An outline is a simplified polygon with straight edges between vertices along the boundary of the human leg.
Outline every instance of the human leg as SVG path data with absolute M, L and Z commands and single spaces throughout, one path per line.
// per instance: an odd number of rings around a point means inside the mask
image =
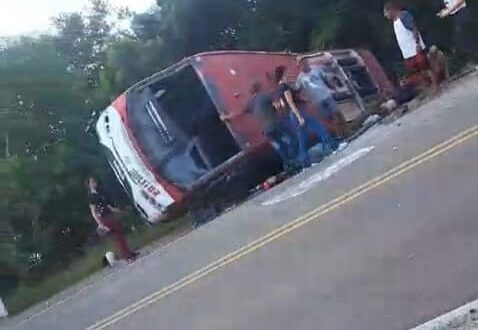
M 281 121 L 280 129 L 283 134 L 285 140 L 287 140 L 289 153 L 288 155 L 289 159 L 296 159 L 298 156 L 298 140 L 297 136 L 296 131 L 293 126 L 292 122 L 289 117 L 288 117 Z
M 333 115 L 337 110 L 337 106 L 335 100 L 331 97 L 325 99 L 320 101 L 319 106 L 320 107 L 319 111 L 322 118 L 327 119 L 332 119 Z
M 335 141 L 333 139 L 324 127 L 313 117 L 309 115 L 304 115 L 306 131 L 309 131 L 313 133 L 318 136 L 321 141 L 323 145 L 324 151 L 327 154 L 331 153 L 335 149 L 336 145 Z
M 128 246 L 126 236 L 120 223 L 119 220 L 112 216 L 110 216 L 103 219 L 103 223 L 110 231 L 110 233 L 114 239 L 118 254 L 124 259 L 128 259 L 132 254 L 132 253 Z
M 347 123 L 345 118 L 338 107 L 337 103 L 333 97 L 329 97 L 328 99 L 322 100 L 320 105 L 321 109 L 324 109 L 324 113 L 327 117 L 326 118 L 333 120 L 334 131 L 337 137 L 345 137 L 347 128 Z
M 270 142 L 274 149 L 279 155 L 282 161 L 284 170 L 288 172 L 289 166 L 289 154 L 290 156 L 289 146 L 282 133 L 279 129 L 274 130 L 269 132 L 266 132 L 265 135 L 269 138 Z
M 297 139 L 298 149 L 298 160 L 301 166 L 305 168 L 310 167 L 311 163 L 310 158 L 308 152 L 308 137 L 307 130 L 305 125 L 300 125 L 300 124 L 295 114 L 291 113 L 290 112 L 289 117 L 291 124 L 291 126 L 294 130 Z

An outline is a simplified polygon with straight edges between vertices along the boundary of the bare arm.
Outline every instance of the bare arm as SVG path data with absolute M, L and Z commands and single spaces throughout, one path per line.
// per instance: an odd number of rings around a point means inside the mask
M 90 204 L 90 210 L 92 215 L 98 226 L 99 227 L 105 227 L 105 226 L 101 220 L 101 219 L 97 213 L 94 205 Z
M 231 113 L 229 114 L 222 114 L 220 115 L 220 119 L 223 121 L 229 121 L 240 116 L 242 114 L 236 113 Z
M 455 5 L 449 8 L 448 9 L 448 14 L 449 14 L 459 8 L 464 4 L 466 0 L 458 0 L 455 4 Z
M 121 213 L 122 211 L 119 209 L 110 205 L 106 206 L 113 212 L 117 213 Z
M 288 90 L 284 92 L 285 100 L 286 98 L 287 103 L 297 118 L 301 126 L 304 124 L 304 119 L 301 114 L 294 100 L 293 101 L 293 96 L 290 90 Z
M 440 11 L 438 14 L 439 17 L 444 18 L 448 16 L 453 12 L 459 8 L 464 4 L 466 0 L 458 0 L 455 5 L 446 8 Z
M 242 116 L 247 113 L 251 112 L 249 106 L 246 106 L 242 111 L 234 113 L 226 114 L 222 114 L 220 115 L 220 119 L 223 121 L 229 121 Z

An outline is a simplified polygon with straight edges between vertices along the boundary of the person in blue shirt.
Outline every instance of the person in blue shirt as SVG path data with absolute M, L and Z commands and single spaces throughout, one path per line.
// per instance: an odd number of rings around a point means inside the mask
M 284 171 L 291 174 L 295 171 L 293 152 L 291 145 L 294 141 L 294 137 L 289 134 L 289 131 L 284 129 L 281 125 L 280 118 L 274 105 L 273 95 L 263 90 L 261 83 L 255 80 L 251 85 L 250 92 L 252 98 L 243 110 L 239 112 L 230 114 L 222 114 L 220 118 L 224 121 L 229 121 L 241 116 L 252 113 L 256 115 L 262 125 L 264 135 L 268 138 L 272 146 L 282 159 Z
M 311 166 L 310 156 L 308 152 L 309 138 L 309 133 L 315 134 L 323 144 L 324 154 L 330 154 L 337 146 L 337 145 L 325 128 L 313 117 L 308 114 L 305 110 L 305 102 L 301 100 L 297 92 L 287 83 L 286 76 L 286 66 L 278 66 L 274 72 L 274 80 L 277 85 L 276 98 L 276 106 L 285 109 L 287 112 L 293 128 L 296 132 L 299 145 L 299 161 L 302 167 L 306 168 Z
M 328 77 L 324 70 L 318 66 L 314 65 L 310 65 L 306 59 L 300 59 L 299 64 L 301 71 L 297 79 L 296 86 L 297 90 L 302 91 L 311 101 L 315 109 L 318 109 L 322 118 L 326 120 L 332 121 L 340 133 L 344 135 L 346 128 L 346 121 L 343 115 L 340 111 L 334 98 L 332 91 L 329 87 Z

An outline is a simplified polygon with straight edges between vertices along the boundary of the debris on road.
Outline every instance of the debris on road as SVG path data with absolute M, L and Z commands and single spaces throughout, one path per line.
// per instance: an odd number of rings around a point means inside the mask
M 378 114 L 375 114 L 370 116 L 364 121 L 363 126 L 371 126 L 377 123 L 381 118 Z

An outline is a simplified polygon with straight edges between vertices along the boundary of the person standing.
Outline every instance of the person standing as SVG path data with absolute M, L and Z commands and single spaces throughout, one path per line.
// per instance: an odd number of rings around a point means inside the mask
M 431 69 L 436 79 L 438 84 L 449 81 L 450 77 L 449 67 L 448 65 L 448 61 L 444 53 L 436 46 L 431 46 L 428 55 L 428 57 Z
M 304 108 L 304 103 L 298 96 L 295 90 L 290 87 L 286 80 L 286 66 L 278 66 L 274 72 L 274 82 L 278 85 L 277 94 L 278 103 L 287 110 L 290 120 L 295 131 L 296 132 L 299 144 L 299 162 L 303 168 L 307 168 L 311 166 L 311 161 L 308 151 L 309 133 L 314 133 L 321 140 L 325 154 L 330 154 L 337 146 L 335 142 L 323 126 L 313 117 L 307 114 Z
M 437 90 L 437 85 L 436 80 L 430 68 L 426 51 L 426 46 L 424 42 L 413 17 L 408 11 L 404 10 L 398 1 L 388 1 L 384 7 L 384 16 L 391 21 L 392 21 L 397 42 L 401 51 L 408 72 L 413 75 L 418 73 L 421 74 L 426 74 L 430 81 L 435 93 Z
M 121 258 L 130 261 L 134 260 L 138 256 L 138 252 L 133 252 L 128 246 L 126 236 L 117 215 L 121 211 L 110 204 L 104 196 L 101 192 L 100 194 L 98 180 L 94 177 L 89 177 L 87 181 L 89 204 L 91 214 L 98 226 L 97 231 L 100 235 L 104 235 L 110 233 L 114 239 L 117 247 L 117 252 Z
M 443 19 L 450 17 L 452 17 L 454 22 L 454 30 L 456 51 L 462 55 L 473 57 L 476 61 L 477 57 L 477 48 L 478 50 L 477 41 L 477 34 L 472 32 L 474 32 L 471 23 L 471 13 L 469 8 L 468 8 L 466 0 L 443 0 L 444 6 L 445 6 L 437 15 Z
M 334 98 L 331 89 L 328 87 L 329 85 L 326 73 L 319 67 L 315 65 L 310 65 L 306 59 L 300 59 L 299 64 L 301 71 L 297 79 L 296 85 L 297 89 L 304 92 L 312 102 L 314 108 L 318 109 L 322 118 L 333 122 L 335 126 L 342 135 L 345 133 L 346 127 L 346 121 L 343 115 L 340 111 Z
M 282 128 L 280 118 L 273 104 L 273 98 L 271 94 L 263 91 L 261 83 L 256 81 L 252 83 L 250 93 L 252 98 L 243 111 L 235 114 L 221 115 L 221 120 L 226 121 L 234 119 L 247 113 L 253 112 L 261 122 L 264 135 L 269 139 L 271 144 L 281 158 L 284 170 L 287 172 L 293 171 L 293 153 L 291 145 L 293 143 L 294 137 L 288 134 L 290 133 Z

